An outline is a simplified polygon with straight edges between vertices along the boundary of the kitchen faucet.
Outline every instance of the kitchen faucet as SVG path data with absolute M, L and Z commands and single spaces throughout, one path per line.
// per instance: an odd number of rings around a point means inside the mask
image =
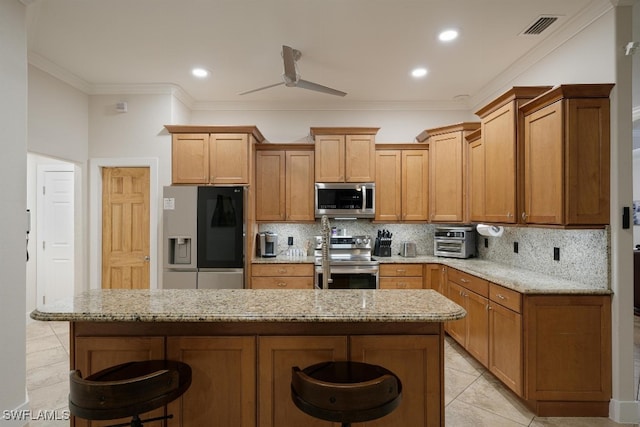
M 327 215 L 323 215 L 321 218 L 322 234 L 321 244 L 322 260 L 322 273 L 323 277 L 322 284 L 322 289 L 328 289 L 329 285 L 332 281 L 331 277 L 331 272 L 329 260 L 329 242 L 330 224 Z

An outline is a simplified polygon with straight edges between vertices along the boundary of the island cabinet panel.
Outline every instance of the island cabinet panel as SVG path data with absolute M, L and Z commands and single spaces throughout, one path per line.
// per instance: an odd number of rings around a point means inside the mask
M 223 337 L 193 336 L 191 337 L 167 337 L 167 358 L 187 363 L 192 368 L 192 383 L 188 390 L 179 398 L 167 405 L 167 409 L 174 417 L 168 421 L 168 427 L 218 425 L 223 426 L 256 427 L 256 337 Z
M 443 373 L 440 369 L 440 363 L 443 356 L 443 346 L 438 336 L 411 335 L 405 336 L 350 336 L 350 350 L 351 360 L 379 365 L 394 372 L 402 382 L 403 390 L 402 402 L 394 412 L 378 420 L 362 423 L 362 427 L 421 426 L 439 426 L 444 424 L 444 415 L 442 402 L 438 397 L 443 386 Z
M 530 401 L 540 416 L 551 414 L 569 416 L 579 411 L 582 416 L 606 416 L 611 395 L 611 302 L 609 296 L 545 296 L 527 296 L 524 301 L 525 365 L 525 398 Z
M 121 337 L 88 337 L 76 337 L 74 341 L 74 356 L 72 360 L 72 369 L 79 370 L 83 378 L 106 368 L 135 360 L 165 359 L 165 337 L 129 337 L 125 339 Z M 90 421 L 72 416 L 72 426 L 79 427 L 90 427 L 106 426 L 121 423 L 129 423 L 131 418 L 124 418 L 116 420 L 102 421 Z M 164 407 L 140 415 L 142 419 L 161 416 L 165 414 Z M 146 424 L 150 427 L 163 427 L 160 421 Z
M 348 360 L 348 340 L 346 336 L 263 336 L 258 338 L 259 349 L 258 361 L 258 394 L 259 398 L 258 419 L 258 427 L 304 426 L 308 427 L 333 426 L 338 427 L 339 424 L 316 419 L 306 414 L 296 407 L 291 399 L 291 383 L 292 367 L 296 366 L 302 369 L 314 364 L 326 361 L 339 360 Z

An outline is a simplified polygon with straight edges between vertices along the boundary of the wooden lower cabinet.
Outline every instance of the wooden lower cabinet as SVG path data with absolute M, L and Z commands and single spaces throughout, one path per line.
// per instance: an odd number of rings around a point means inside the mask
M 380 365 L 392 371 L 400 378 L 403 388 L 402 402 L 394 412 L 380 419 L 360 424 L 364 427 L 428 426 L 444 425 L 444 410 L 442 402 L 438 397 L 444 385 L 443 374 L 440 370 L 440 362 L 443 357 L 443 345 L 440 345 L 438 336 L 381 336 L 350 336 L 350 350 L 351 360 Z
M 119 337 L 76 337 L 74 343 L 74 351 L 73 368 L 80 371 L 82 378 L 112 366 L 132 361 L 165 359 L 165 337 L 130 337 L 126 339 Z M 130 422 L 130 418 L 124 418 L 116 420 L 102 421 L 90 421 L 78 418 L 72 416 L 71 425 L 78 427 L 90 427 L 105 426 L 121 423 Z M 164 407 L 140 415 L 142 419 L 161 416 L 165 415 Z M 162 427 L 163 423 L 158 421 L 144 425 L 150 427 Z
M 425 264 L 425 288 L 432 289 L 437 291 L 441 294 L 446 296 L 447 274 L 447 267 L 439 264 Z
M 266 336 L 259 337 L 258 392 L 259 399 L 258 418 L 258 426 L 265 427 L 303 426 L 307 427 L 322 426 L 338 426 L 338 424 L 316 419 L 304 413 L 295 406 L 291 399 L 291 370 L 294 365 L 303 369 L 310 365 L 331 360 L 347 360 L 347 336 L 320 336 L 316 337 L 302 336 Z
M 252 264 L 252 274 L 250 287 L 254 289 L 313 289 L 314 285 L 314 264 Z
M 449 281 L 447 294 L 448 298 L 460 305 L 468 312 L 465 318 L 455 321 L 446 323 L 447 332 L 473 356 L 484 365 L 487 366 L 488 362 L 489 352 L 488 340 L 489 334 L 488 309 L 488 299 L 485 297 L 467 289 L 454 282 Z
M 223 426 L 256 427 L 256 338 L 252 336 L 244 337 L 222 337 L 192 336 L 190 337 L 167 337 L 167 358 L 187 363 L 192 368 L 192 384 L 185 394 L 168 405 L 167 409 L 174 417 L 168 421 L 167 427 L 218 425 Z
M 423 264 L 381 264 L 379 273 L 380 277 L 379 282 L 380 289 L 423 289 Z
M 489 313 L 489 336 L 488 349 L 489 353 L 488 362 L 488 369 L 508 387 L 521 397 L 523 394 L 523 367 L 522 324 L 522 315 L 498 304 L 491 302 Z

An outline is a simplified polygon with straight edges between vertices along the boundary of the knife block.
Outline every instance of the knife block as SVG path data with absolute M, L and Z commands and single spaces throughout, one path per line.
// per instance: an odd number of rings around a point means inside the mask
M 377 237 L 375 241 L 373 253 L 374 256 L 385 257 L 391 257 L 391 245 L 390 247 L 391 241 L 387 238 L 381 238 Z

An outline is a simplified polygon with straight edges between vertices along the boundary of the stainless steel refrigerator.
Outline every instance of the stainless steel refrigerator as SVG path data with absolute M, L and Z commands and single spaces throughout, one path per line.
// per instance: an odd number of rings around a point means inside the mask
M 163 195 L 163 236 L 164 254 L 163 289 L 210 289 L 243 288 L 244 280 L 244 209 L 245 191 L 243 187 L 183 186 L 166 186 Z

